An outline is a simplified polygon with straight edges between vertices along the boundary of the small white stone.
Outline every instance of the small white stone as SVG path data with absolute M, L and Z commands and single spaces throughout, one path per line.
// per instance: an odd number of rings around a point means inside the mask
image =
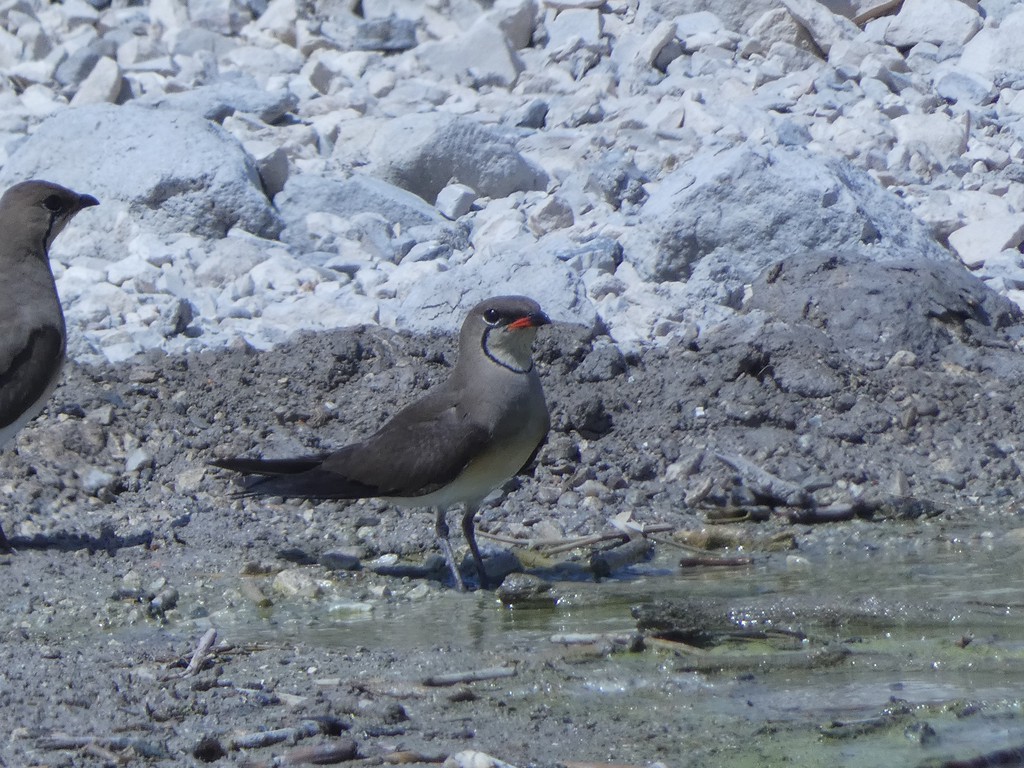
M 474 190 L 466 185 L 457 183 L 448 185 L 438 193 L 435 206 L 445 217 L 455 221 L 470 211 L 478 196 Z

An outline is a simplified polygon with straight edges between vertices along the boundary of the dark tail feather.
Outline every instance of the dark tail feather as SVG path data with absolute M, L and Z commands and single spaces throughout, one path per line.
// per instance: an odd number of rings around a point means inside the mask
M 323 457 L 311 457 L 266 460 L 264 459 L 230 458 L 211 461 L 210 465 L 244 474 L 253 474 L 273 476 L 297 474 L 316 468 L 323 461 Z
M 300 498 L 349 500 L 379 495 L 378 489 L 343 477 L 337 474 L 321 468 L 323 457 L 299 457 L 301 458 L 267 460 L 259 459 L 231 458 L 209 462 L 213 466 L 250 475 L 261 475 L 245 480 L 243 489 L 231 494 L 235 497 L 266 495 Z

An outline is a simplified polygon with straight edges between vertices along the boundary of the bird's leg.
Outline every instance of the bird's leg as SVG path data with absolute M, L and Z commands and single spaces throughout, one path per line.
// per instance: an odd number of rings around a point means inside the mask
M 479 585 L 481 589 L 487 589 L 488 585 L 487 574 L 484 565 L 483 560 L 476 542 L 475 535 L 474 521 L 475 515 L 478 510 L 478 505 L 467 505 L 462 521 L 462 529 L 472 554 L 478 575 Z
M 436 508 L 435 531 L 441 550 L 455 581 L 458 591 L 463 592 L 467 590 L 463 581 L 453 553 L 449 538 L 449 527 L 447 521 L 446 508 L 442 507 Z

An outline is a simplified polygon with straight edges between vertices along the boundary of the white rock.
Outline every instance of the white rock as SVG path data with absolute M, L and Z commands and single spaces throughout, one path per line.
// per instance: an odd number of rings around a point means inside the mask
M 636 53 L 636 57 L 648 66 L 653 66 L 660 53 L 671 42 L 676 39 L 676 24 L 669 20 L 664 20 L 657 25 L 646 37 Z
M 967 148 L 967 141 L 969 134 L 969 124 L 967 118 L 952 118 L 937 112 L 930 114 L 909 114 L 895 118 L 892 123 L 899 144 L 903 145 L 908 151 L 915 152 L 923 156 L 925 160 L 941 169 L 946 169 L 958 161 Z
M 595 9 L 574 9 L 558 11 L 551 10 L 546 14 L 545 25 L 549 37 L 548 48 L 555 51 L 570 49 L 580 44 L 587 46 L 596 46 L 600 43 L 603 30 L 602 15 L 600 11 Z
M 486 197 L 504 197 L 516 191 L 545 188 L 547 181 L 546 174 L 520 154 L 509 139 L 469 118 L 436 113 L 405 115 L 387 123 L 377 133 L 370 147 L 370 170 L 374 175 L 403 188 L 427 200 L 435 200 L 438 193 L 452 180 L 465 184 Z
M 455 220 L 469 212 L 477 197 L 476 192 L 471 188 L 463 184 L 449 184 L 437 194 L 436 207 L 447 219 Z
M 967 225 L 949 234 L 949 242 L 960 258 L 968 268 L 975 268 L 985 263 L 986 259 L 996 256 L 1005 249 L 1018 247 L 1024 240 L 1024 212 L 1010 215 L 978 221 Z
M 488 19 L 482 17 L 462 35 L 455 39 L 426 43 L 415 49 L 418 59 L 437 73 L 479 86 L 492 85 L 508 88 L 514 86 L 525 65 L 515 48 L 501 28 Z
M 972 38 L 982 28 L 982 18 L 975 8 L 959 0 L 904 0 L 899 12 L 886 29 L 884 39 L 888 44 L 901 48 L 908 48 L 922 42 L 960 46 Z
M 1019 43 L 1024 37 L 1024 9 L 1013 12 L 1004 18 L 998 26 L 985 26 L 963 46 L 958 65 L 967 70 L 975 72 L 991 79 L 1007 71 L 1024 71 L 1024 47 Z
M 516 768 L 513 765 L 480 751 L 470 750 L 466 750 L 450 756 L 443 763 L 442 768 Z
M 118 63 L 109 57 L 101 57 L 86 78 L 82 82 L 70 102 L 71 106 L 80 106 L 97 103 L 115 103 L 122 90 L 124 79 Z
M 804 27 L 820 49 L 827 55 L 834 44 L 843 40 L 851 40 L 860 34 L 859 28 L 847 19 L 836 15 L 824 5 L 814 0 L 782 0 L 782 3 L 793 17 Z
M 499 28 L 506 38 L 513 49 L 520 50 L 528 47 L 531 43 L 535 27 L 537 12 L 537 3 L 533 0 L 500 0 L 491 11 L 486 14 L 485 18 Z
M 571 206 L 563 199 L 555 194 L 546 198 L 543 203 L 530 212 L 527 219 L 527 226 L 534 235 L 541 236 L 557 230 L 572 226 L 574 222 L 574 216 Z

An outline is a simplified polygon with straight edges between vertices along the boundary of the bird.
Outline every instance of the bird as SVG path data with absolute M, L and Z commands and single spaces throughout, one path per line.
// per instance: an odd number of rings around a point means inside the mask
M 210 462 L 215 466 L 258 477 L 238 493 L 242 496 L 265 495 L 323 500 L 347 500 L 378 497 L 402 507 L 426 507 L 435 510 L 435 533 L 458 590 L 466 591 L 450 545 L 446 510 L 463 503 L 462 529 L 473 558 L 480 588 L 487 589 L 488 579 L 475 537 L 474 518 L 483 499 L 528 464 L 546 437 L 551 423 L 542 385 L 531 354 L 538 328 L 551 322 L 535 300 L 522 296 L 497 296 L 480 302 L 469 311 L 460 330 L 457 361 L 448 379 L 428 391 L 422 398 L 400 410 L 374 434 L 325 455 L 278 459 L 225 458 Z
M 66 334 L 64 318 L 49 260 L 49 249 L 54 240 L 77 213 L 100 202 L 95 197 L 78 193 L 54 183 L 30 179 L 10 187 L 0 198 L 0 355 L 0 447 L 11 440 L 18 431 L 44 408 L 57 384 L 66 353 Z M 0 551 L 11 553 L 14 549 L 0 526 Z

